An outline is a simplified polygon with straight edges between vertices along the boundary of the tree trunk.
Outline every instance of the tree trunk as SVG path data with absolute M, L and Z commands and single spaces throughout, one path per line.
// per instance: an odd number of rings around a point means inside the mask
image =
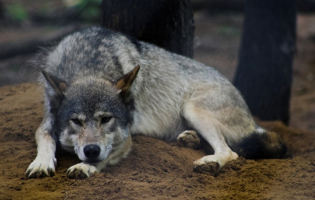
M 4 19 L 4 7 L 2 1 L 0 0 L 0 20 Z
M 136 39 L 152 43 L 165 49 L 188 57 L 193 57 L 193 49 L 194 27 L 193 15 L 190 0 L 156 0 L 152 1 L 144 0 L 102 0 L 102 24 L 103 26 L 123 33 L 135 37 Z
M 253 115 L 262 120 L 280 120 L 287 124 L 289 121 L 289 106 L 292 77 L 292 72 L 293 54 L 295 49 L 296 17 L 296 0 L 290 0 L 285 1 L 280 0 L 247 0 L 245 4 L 245 16 L 241 47 L 239 57 L 239 63 L 234 82 L 235 85 L 240 91 L 244 97 Z

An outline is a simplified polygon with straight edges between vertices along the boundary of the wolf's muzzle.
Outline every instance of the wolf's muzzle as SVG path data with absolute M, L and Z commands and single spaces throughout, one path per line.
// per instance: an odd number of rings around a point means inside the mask
M 97 158 L 100 154 L 100 148 L 99 146 L 94 144 L 91 144 L 84 147 L 84 153 L 87 158 L 92 160 Z

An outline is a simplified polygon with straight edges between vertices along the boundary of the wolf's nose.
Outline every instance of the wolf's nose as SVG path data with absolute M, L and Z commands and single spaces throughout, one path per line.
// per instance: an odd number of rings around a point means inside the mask
M 100 147 L 97 145 L 91 144 L 93 145 L 88 145 L 84 147 L 84 153 L 86 157 L 90 159 L 94 159 L 98 157 L 100 153 Z

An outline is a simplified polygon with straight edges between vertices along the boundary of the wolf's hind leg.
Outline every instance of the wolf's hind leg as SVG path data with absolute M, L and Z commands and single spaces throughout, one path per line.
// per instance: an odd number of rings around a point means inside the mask
M 200 140 L 196 132 L 192 130 L 187 130 L 178 135 L 177 140 L 177 141 L 180 147 L 181 146 L 191 148 L 192 148 L 196 149 L 200 144 Z
M 47 176 L 53 176 L 55 173 L 55 167 L 57 163 L 57 161 L 55 157 L 56 145 L 55 141 L 50 134 L 51 126 L 51 122 L 52 118 L 48 114 L 43 120 L 41 124 L 36 131 L 35 135 L 37 146 L 37 155 L 34 161 L 31 163 L 26 171 L 26 176 L 30 178 L 35 178 Z
M 183 109 L 183 116 L 190 124 L 212 147 L 214 151 L 214 155 L 209 155 L 195 161 L 194 164 L 195 169 L 208 171 L 215 174 L 229 161 L 237 159 L 238 155 L 230 149 L 225 140 L 223 135 L 223 131 L 226 131 L 224 126 L 219 122 L 211 112 L 207 110 L 206 111 L 204 107 L 200 107 L 193 102 L 195 101 L 191 101 L 184 104 Z

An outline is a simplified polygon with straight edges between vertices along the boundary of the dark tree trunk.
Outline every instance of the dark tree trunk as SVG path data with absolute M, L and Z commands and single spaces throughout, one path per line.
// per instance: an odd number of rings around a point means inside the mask
M 4 9 L 2 1 L 0 0 L 0 20 L 3 19 L 4 19 Z
M 235 86 L 240 90 L 246 101 L 253 115 L 262 120 L 280 120 L 287 124 L 289 121 L 289 106 L 292 77 L 292 71 L 293 55 L 295 48 L 296 16 L 296 0 L 247 0 L 245 4 L 245 18 L 242 38 L 242 42 L 239 57 L 239 63 L 234 82 Z
M 131 0 L 103 0 L 102 5 L 102 24 L 103 26 L 123 33 L 135 37 L 136 39 L 152 43 L 165 49 L 188 57 L 193 57 L 193 51 L 194 25 L 191 3 L 190 0 Z

